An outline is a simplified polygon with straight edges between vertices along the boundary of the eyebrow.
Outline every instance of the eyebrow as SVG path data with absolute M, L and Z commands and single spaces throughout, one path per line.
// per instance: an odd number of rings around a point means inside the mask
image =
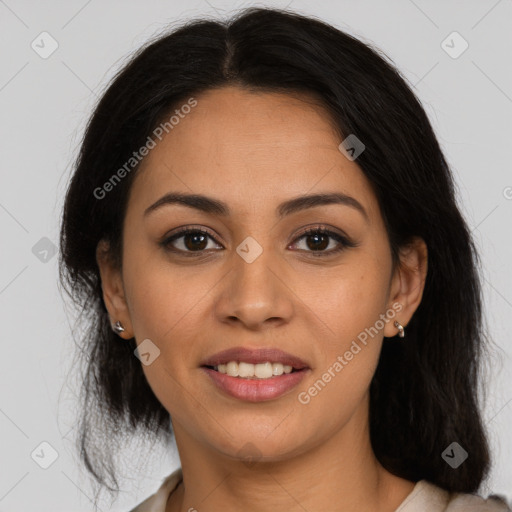
M 276 209 L 277 216 L 282 219 L 286 216 L 299 211 L 310 208 L 327 205 L 336 204 L 352 207 L 361 213 L 367 222 L 369 221 L 368 215 L 361 203 L 352 197 L 342 193 L 317 193 L 319 194 L 306 195 L 293 198 L 282 203 Z M 165 205 L 175 204 L 179 204 L 210 214 L 226 217 L 231 215 L 231 210 L 227 204 L 216 199 L 199 194 L 192 194 L 176 192 L 172 192 L 166 194 L 149 207 L 144 212 L 144 217 Z

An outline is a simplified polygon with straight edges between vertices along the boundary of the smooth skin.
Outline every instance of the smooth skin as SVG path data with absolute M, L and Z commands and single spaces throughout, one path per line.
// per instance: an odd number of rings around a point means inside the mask
M 361 169 L 337 148 L 341 141 L 326 112 L 312 98 L 296 95 L 249 91 L 231 85 L 197 95 L 197 105 L 150 151 L 132 185 L 123 230 L 122 271 L 109 262 L 107 244 L 98 244 L 97 259 L 101 274 L 104 298 L 112 323 L 119 320 L 126 329 L 121 338 L 135 338 L 138 344 L 148 338 L 160 349 L 160 356 L 143 369 L 152 390 L 171 416 L 184 478 L 167 503 L 166 512 L 270 511 L 394 511 L 412 490 L 415 483 L 394 476 L 380 465 L 372 450 L 369 434 L 369 388 L 384 338 L 398 335 L 394 320 L 406 327 L 422 298 L 427 268 L 427 247 L 419 237 L 401 251 L 401 264 L 393 269 L 389 243 L 377 199 Z M 236 345 L 252 348 L 276 347 L 302 358 L 311 369 L 297 388 L 276 399 L 257 403 L 238 400 L 219 391 L 200 367 L 205 357 Z M 358 334 L 371 326 L 396 303 L 402 308 L 307 405 L 299 402 L 298 394 L 309 389 L 350 347 Z M 347 204 L 332 204 L 303 209 L 279 219 L 275 210 L 284 200 L 322 192 L 347 194 L 362 204 L 367 216 Z M 228 204 L 230 216 L 202 212 L 181 204 L 167 204 L 144 215 L 145 210 L 168 192 L 202 194 Z M 264 251 L 250 264 L 235 250 L 250 235 Z M 330 238 L 301 235 L 308 227 L 330 229 L 358 245 L 351 247 Z M 160 243 L 182 227 L 189 226 L 209 232 L 205 239 L 183 236 L 164 246 Z M 250 442 L 260 459 L 252 465 L 243 461 Z

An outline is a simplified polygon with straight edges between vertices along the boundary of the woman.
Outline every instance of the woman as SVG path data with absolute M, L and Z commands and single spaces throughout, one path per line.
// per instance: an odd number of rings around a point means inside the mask
M 397 70 L 372 48 L 321 21 L 273 9 L 249 9 L 226 23 L 195 20 L 144 47 L 118 74 L 98 104 L 88 126 L 66 199 L 61 233 L 62 281 L 86 314 L 85 359 L 80 449 L 86 467 L 101 485 L 115 491 L 114 441 L 139 432 L 170 443 L 175 438 L 181 463 L 154 494 L 132 510 L 157 512 L 237 510 L 419 511 L 508 510 L 503 500 L 474 496 L 489 471 L 489 452 L 478 402 L 479 364 L 484 342 L 477 257 L 469 231 L 456 204 L 452 176 L 423 108 Z

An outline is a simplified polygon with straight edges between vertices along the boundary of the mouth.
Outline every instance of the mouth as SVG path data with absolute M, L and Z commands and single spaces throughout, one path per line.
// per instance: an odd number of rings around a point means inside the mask
M 218 353 L 203 362 L 201 367 L 218 389 L 231 397 L 250 402 L 260 402 L 278 398 L 290 392 L 311 370 L 309 366 L 299 358 L 277 349 L 261 349 L 253 350 L 239 347 Z

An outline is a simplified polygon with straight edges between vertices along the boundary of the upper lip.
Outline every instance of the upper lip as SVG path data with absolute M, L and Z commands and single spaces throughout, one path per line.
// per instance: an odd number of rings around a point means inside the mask
M 308 368 L 307 364 L 299 358 L 276 348 L 265 348 L 253 349 L 242 347 L 235 347 L 217 353 L 202 361 L 201 366 L 216 366 L 220 364 L 225 364 L 231 361 L 243 362 L 255 364 L 269 362 L 276 362 L 291 366 L 295 369 L 299 370 L 304 368 Z

